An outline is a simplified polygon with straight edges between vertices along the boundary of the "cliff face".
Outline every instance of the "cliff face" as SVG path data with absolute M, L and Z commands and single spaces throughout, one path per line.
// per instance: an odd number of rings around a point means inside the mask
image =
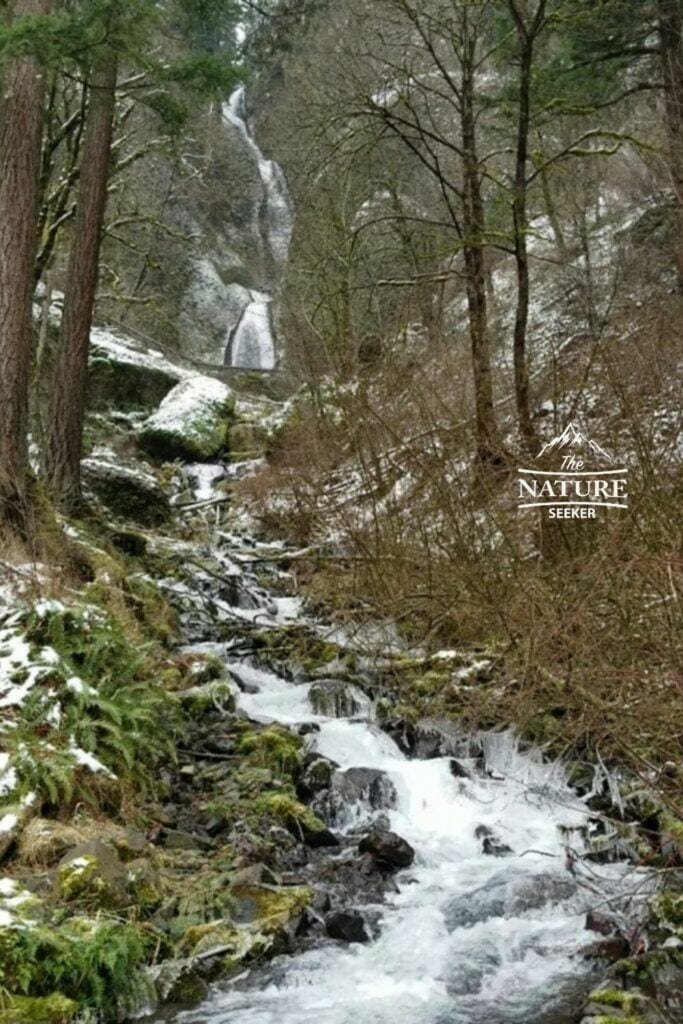
M 118 279 L 118 292 L 132 297 L 132 301 L 101 297 L 99 318 L 143 335 L 190 358 L 212 364 L 234 363 L 243 367 L 271 369 L 277 357 L 270 301 L 276 289 L 289 242 L 290 216 L 286 184 L 278 166 L 263 157 L 247 125 L 243 90 L 238 89 L 228 102 L 200 116 L 190 138 L 183 140 L 184 153 L 171 156 L 160 154 L 139 162 L 126 177 L 126 200 L 139 211 L 139 222 L 133 228 L 132 245 L 123 247 L 110 239 L 106 258 Z

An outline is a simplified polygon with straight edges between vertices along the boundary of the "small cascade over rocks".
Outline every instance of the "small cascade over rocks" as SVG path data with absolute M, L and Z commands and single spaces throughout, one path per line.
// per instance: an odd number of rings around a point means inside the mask
M 512 731 L 469 735 L 434 720 L 414 730 L 414 743 L 401 746 L 378 722 L 372 697 L 373 680 L 321 670 L 288 674 L 264 635 L 277 626 L 309 630 L 313 644 L 323 625 L 307 619 L 299 601 L 264 583 L 264 569 L 272 557 L 271 578 L 282 585 L 287 576 L 277 565 L 283 548 L 216 528 L 211 553 L 235 586 L 223 590 L 202 573 L 182 594 L 194 647 L 220 656 L 232 679 L 237 712 L 263 730 L 285 729 L 303 743 L 302 772 L 296 793 L 324 823 L 324 829 L 303 818 L 272 831 L 283 885 L 308 886 L 315 896 L 299 921 L 290 949 L 267 964 L 256 962 L 219 981 L 199 1007 L 175 1015 L 179 1024 L 506 1024 L 574 1024 L 601 971 L 594 949 L 595 934 L 586 929 L 586 912 L 609 909 L 623 928 L 636 919 L 648 886 L 645 872 L 622 860 L 593 867 L 585 858 L 591 808 L 569 785 L 562 764 L 545 762 L 539 751 L 523 749 Z M 212 607 L 213 627 L 201 626 L 192 602 Z M 230 642 L 215 642 L 217 627 L 230 620 L 235 625 Z M 210 487 L 211 475 L 191 467 L 200 488 Z M 334 662 L 343 667 L 345 648 L 341 646 Z
M 223 115 L 226 121 L 237 129 L 243 138 L 256 164 L 262 185 L 264 198 L 259 220 L 262 251 L 262 260 L 269 290 L 248 289 L 249 299 L 236 325 L 228 331 L 225 362 L 230 366 L 247 369 L 272 370 L 276 364 L 275 330 L 272 307 L 273 295 L 279 287 L 286 264 L 292 231 L 293 219 L 290 198 L 283 172 L 277 163 L 264 157 L 252 135 L 247 120 L 244 85 L 240 85 L 234 91 L 229 100 L 223 107 Z

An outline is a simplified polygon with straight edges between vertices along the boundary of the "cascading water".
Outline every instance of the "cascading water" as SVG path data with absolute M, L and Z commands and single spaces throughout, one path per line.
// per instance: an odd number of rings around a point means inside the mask
M 307 739 L 313 750 L 337 763 L 339 776 L 358 767 L 381 771 L 394 798 L 381 811 L 361 801 L 340 818 L 347 836 L 361 836 L 382 813 L 391 827 L 417 851 L 414 865 L 397 876 L 398 890 L 380 906 L 359 908 L 380 921 L 375 939 L 367 944 L 346 945 L 321 939 L 317 947 L 252 968 L 216 990 L 208 1002 L 175 1018 L 183 1024 L 573 1024 L 594 978 L 594 963 L 581 952 L 595 937 L 583 927 L 587 909 L 635 907 L 644 890 L 644 877 L 626 863 L 593 865 L 567 857 L 569 828 L 573 849 L 583 853 L 581 833 L 591 815 L 587 805 L 568 785 L 561 765 L 545 764 L 539 754 L 521 751 L 512 733 L 487 734 L 474 738 L 478 756 L 459 758 L 459 769 L 454 775 L 452 758 L 410 759 L 376 723 L 370 700 L 351 718 L 333 718 L 314 712 L 309 696 L 312 683 L 295 683 L 233 657 L 226 665 L 241 682 L 237 705 L 254 720 L 294 726 L 308 722 Z M 482 836 L 495 836 L 499 856 L 484 851 Z M 342 858 L 350 852 L 347 848 L 327 856 Z
M 223 117 L 241 133 L 255 161 L 262 184 L 264 200 L 262 235 L 269 275 L 272 279 L 272 290 L 277 289 L 286 264 L 293 225 L 291 205 L 286 182 L 281 168 L 277 163 L 264 157 L 250 131 L 246 117 L 244 86 L 239 85 L 223 108 Z M 227 346 L 226 359 L 229 365 L 240 368 L 272 370 L 277 362 L 272 311 L 272 293 L 250 289 L 250 299 L 237 325 L 230 333 Z

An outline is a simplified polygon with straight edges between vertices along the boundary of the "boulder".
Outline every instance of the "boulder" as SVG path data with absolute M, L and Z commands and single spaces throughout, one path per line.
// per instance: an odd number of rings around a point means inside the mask
M 369 705 L 368 699 L 358 688 L 347 682 L 337 679 L 321 679 L 312 684 L 309 691 L 309 700 L 313 711 L 317 714 L 332 718 L 351 718 L 368 709 Z
M 356 910 L 342 910 L 331 911 L 325 917 L 325 926 L 328 937 L 350 943 L 357 942 L 368 942 L 369 936 L 362 915 Z
M 129 901 L 129 879 L 128 872 L 113 849 L 99 839 L 94 839 L 75 847 L 66 854 L 60 862 L 57 874 L 56 886 L 59 897 L 68 902 L 75 902 L 93 909 L 114 909 L 125 906 Z
M 91 333 L 91 342 L 88 378 L 88 407 L 94 409 L 138 410 L 155 408 L 187 372 L 170 362 L 161 352 L 138 345 L 125 335 L 110 328 L 94 328 Z
M 475 838 L 482 839 L 482 850 L 483 854 L 499 857 L 506 856 L 513 853 L 512 847 L 502 842 L 488 826 L 480 825 L 475 828 Z
M 234 405 L 232 390 L 225 384 L 213 378 L 204 376 L 188 377 L 175 386 L 163 400 L 156 411 L 142 425 L 138 433 L 138 441 L 141 447 L 152 456 L 166 460 L 207 461 L 223 453 L 227 447 L 227 432 Z
M 135 521 L 148 526 L 160 525 L 170 519 L 171 509 L 168 497 L 155 478 L 138 467 L 131 467 L 113 460 L 113 452 L 111 457 L 92 456 L 82 460 L 81 467 L 84 482 L 106 508 L 118 516 Z
M 322 757 L 316 757 L 306 767 L 298 787 L 298 793 L 304 799 L 309 799 L 317 793 L 329 788 L 334 772 L 335 766 L 329 759 Z
M 415 852 L 408 842 L 393 832 L 382 830 L 374 830 L 362 838 L 358 846 L 359 853 L 368 853 L 382 870 L 394 870 L 410 866 L 414 860 Z
M 385 773 L 379 769 L 365 768 L 351 768 L 346 770 L 336 770 L 332 776 L 329 790 L 316 799 L 315 805 L 325 819 L 334 824 L 342 825 L 348 822 L 358 804 L 377 810 L 392 808 L 396 805 L 397 795 L 394 785 Z

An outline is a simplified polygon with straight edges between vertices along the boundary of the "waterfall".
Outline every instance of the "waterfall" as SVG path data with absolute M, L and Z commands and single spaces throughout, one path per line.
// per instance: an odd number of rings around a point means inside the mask
M 244 85 L 239 85 L 223 108 L 223 117 L 239 131 L 255 161 L 262 184 L 264 199 L 263 217 L 265 222 L 263 230 L 263 241 L 271 278 L 269 291 L 250 290 L 250 300 L 237 325 L 229 335 L 225 362 L 234 367 L 265 370 L 273 370 L 276 360 L 276 353 L 272 307 L 273 294 L 278 288 L 286 265 L 293 224 L 291 204 L 284 174 L 277 163 L 264 157 L 251 133 L 247 122 Z

